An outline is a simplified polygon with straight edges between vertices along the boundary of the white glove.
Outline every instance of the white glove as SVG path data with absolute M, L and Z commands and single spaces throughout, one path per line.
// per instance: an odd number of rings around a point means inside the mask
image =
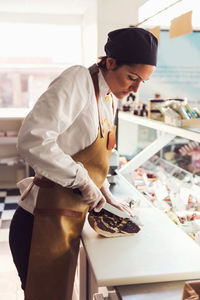
M 92 180 L 88 177 L 88 179 L 83 185 L 78 187 L 81 193 L 81 200 L 88 204 L 89 206 L 89 211 L 95 208 L 95 211 L 100 211 L 103 207 L 106 201 L 104 196 L 103 195 L 100 190 Z

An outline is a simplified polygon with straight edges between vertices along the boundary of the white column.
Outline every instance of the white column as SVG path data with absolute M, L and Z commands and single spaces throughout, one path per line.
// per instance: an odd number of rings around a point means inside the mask
M 98 21 L 97 16 L 97 1 L 99 0 L 87 0 L 87 5 L 83 16 L 82 25 L 82 50 L 83 48 L 82 57 L 83 65 L 87 66 L 88 67 L 93 64 L 97 61 L 97 25 Z
M 108 32 L 109 32 L 115 29 L 126 27 L 136 24 L 138 21 L 138 8 L 147 0 L 97 0 L 97 10 L 98 14 L 97 18 L 98 22 L 97 27 L 98 25 L 98 47 L 97 52 L 99 56 L 105 55 L 104 50 L 104 46 L 106 42 Z

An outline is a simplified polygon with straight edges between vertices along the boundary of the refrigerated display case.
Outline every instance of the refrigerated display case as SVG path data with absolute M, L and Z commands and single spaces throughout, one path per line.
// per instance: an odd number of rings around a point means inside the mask
M 157 138 L 152 142 L 147 138 L 148 145 L 140 151 L 138 155 L 134 155 L 127 164 L 123 165 L 118 172 L 125 177 L 127 181 L 143 194 L 147 200 L 151 202 L 156 207 L 163 211 L 182 229 L 193 238 L 196 242 L 200 244 L 200 177 L 196 172 L 189 172 L 188 169 L 191 169 L 191 160 L 188 160 L 188 155 L 182 155 L 190 153 L 192 157 L 194 152 L 197 158 L 195 162 L 198 166 L 197 160 L 199 156 L 195 153 L 194 148 L 198 149 L 198 144 L 200 140 L 200 128 L 188 129 L 179 128 L 146 118 L 136 117 L 129 113 L 119 112 L 119 129 L 122 122 L 126 122 L 133 123 L 134 129 L 138 130 L 141 125 L 156 132 Z M 180 150 L 180 154 L 179 159 L 174 159 L 173 152 L 166 152 L 165 148 L 169 146 Z M 167 154 L 171 154 L 172 160 L 166 160 Z M 184 169 L 180 167 L 180 160 L 184 165 Z M 119 131 L 119 135 L 124 133 Z M 137 137 L 139 141 L 140 136 Z
M 127 163 L 121 165 L 120 169 L 116 171 L 117 177 L 115 184 L 111 186 L 111 191 L 117 195 L 132 198 L 135 203 L 134 213 L 140 216 L 143 226 L 138 234 L 131 236 L 107 239 L 99 236 L 86 223 L 82 236 L 83 244 L 88 258 L 90 273 L 88 287 L 90 297 L 95 294 L 96 299 L 147 299 L 170 299 L 180 299 L 185 280 L 200 279 L 200 249 L 198 244 L 199 220 L 200 185 L 199 176 L 191 173 L 168 161 L 163 158 L 163 149 L 177 138 L 191 141 L 200 142 L 200 130 L 190 128 L 189 130 L 168 125 L 162 122 L 151 120 L 147 118 L 135 116 L 128 112 L 119 112 L 118 137 L 118 150 L 123 149 L 120 154 L 127 156 Z M 109 298 L 97 298 L 104 295 L 98 292 L 98 288 L 108 286 Z M 143 127 L 142 143 L 138 142 L 141 135 L 140 125 Z M 149 298 L 145 291 L 151 290 L 152 294 Z M 146 126 L 148 134 L 144 132 Z M 144 291 L 141 295 L 141 286 Z

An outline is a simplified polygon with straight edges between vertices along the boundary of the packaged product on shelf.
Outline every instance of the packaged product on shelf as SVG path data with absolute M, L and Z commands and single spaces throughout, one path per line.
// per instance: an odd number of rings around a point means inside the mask
M 167 106 L 173 108 L 175 110 L 177 109 L 175 108 L 181 105 L 185 105 L 186 102 L 182 99 L 171 99 L 167 98 L 169 99 L 165 99 L 165 106 Z
M 194 113 L 196 112 L 193 112 L 189 104 L 185 104 L 185 107 L 184 105 L 187 114 L 188 114 L 190 119 L 194 118 L 193 119 L 198 118 L 198 116 Z
M 123 111 L 130 111 L 130 105 L 123 105 Z
M 161 111 L 162 108 L 165 102 L 165 100 L 161 99 L 150 99 L 149 102 L 149 112 L 148 117 L 155 120 L 162 121 L 163 121 L 163 115 Z
M 148 115 L 147 105 L 146 104 L 142 104 L 142 109 L 140 111 L 140 116 L 145 117 L 149 116 Z
M 163 121 L 164 120 L 163 117 L 163 115 L 161 111 L 159 110 L 149 110 L 149 118 L 154 119 L 152 120 Z
M 185 110 L 183 103 L 178 101 L 173 100 L 169 100 L 165 102 L 165 104 L 162 109 L 163 114 L 168 116 L 172 118 L 174 117 L 176 119 L 180 119 L 184 118 L 185 119 L 189 119 L 189 117 Z M 172 115 L 173 114 L 172 111 L 176 114 Z
M 148 116 L 148 114 L 147 105 L 145 104 L 141 101 L 138 103 L 133 104 L 132 108 L 131 109 L 132 113 L 135 115 L 141 116 L 144 117 Z
M 187 98 L 185 97 L 183 98 L 165 98 L 165 102 L 174 102 L 179 103 L 183 105 L 187 103 Z
M 164 121 L 167 123 L 172 123 L 174 119 L 175 120 L 180 120 L 181 118 L 181 116 L 175 111 L 169 107 L 163 107 L 162 110 L 162 112 L 164 116 Z
M 136 96 L 132 93 L 131 93 L 124 99 L 123 99 L 122 103 L 122 107 L 123 111 L 132 111 L 133 109 L 134 102 L 136 98 Z
M 200 113 L 197 108 L 196 110 L 192 108 L 191 108 L 189 104 L 188 103 L 172 100 L 167 100 L 162 108 L 162 112 L 165 117 L 165 121 L 166 123 L 174 126 L 186 127 L 199 127 L 200 123 L 198 119 L 200 118 Z M 173 114 L 172 110 L 173 111 L 175 112 Z
M 190 118 L 185 109 L 182 105 L 178 105 L 180 106 L 177 106 L 177 110 L 176 110 L 180 115 L 182 118 L 183 119 L 190 119 Z
M 200 117 L 200 110 L 199 109 L 195 107 L 194 109 L 193 107 L 193 111 L 198 115 L 196 116 Z
M 149 102 L 149 109 L 152 110 L 160 110 L 165 102 L 165 100 L 161 99 L 150 99 Z

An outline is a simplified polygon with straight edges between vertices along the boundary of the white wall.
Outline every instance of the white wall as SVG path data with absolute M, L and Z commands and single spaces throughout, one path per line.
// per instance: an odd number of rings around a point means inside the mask
M 119 28 L 126 27 L 137 24 L 138 20 L 138 7 L 143 4 L 147 0 L 98 0 L 98 5 L 97 9 L 98 13 L 98 48 L 97 52 L 98 56 L 105 55 L 104 48 L 105 42 L 106 44 L 107 36 L 108 32 Z
M 24 0 L 7 0 L 0 2 L 0 22 L 12 22 L 61 24 L 80 24 L 82 27 L 82 40 L 83 52 L 82 61 L 85 66 L 88 66 L 97 61 L 97 57 L 104 54 L 104 45 L 107 39 L 107 35 L 109 31 L 122 27 L 126 27 L 137 23 L 138 19 L 138 7 L 143 4 L 146 0 L 67 0 L 36 0 L 32 1 Z
M 83 56 L 83 61 L 86 66 L 90 65 L 97 61 L 97 57 L 105 54 L 104 51 L 104 45 L 107 39 L 108 32 L 114 29 L 125 27 L 136 24 L 138 21 L 138 7 L 148 0 L 91 0 L 87 0 L 87 8 L 84 13 L 83 20 L 83 46 L 84 51 Z
M 82 23 L 82 27 L 83 33 L 82 37 L 83 53 L 83 64 L 87 67 L 88 67 L 93 64 L 97 61 L 97 32 L 97 22 L 98 24 L 97 15 L 97 1 L 95 0 L 91 0 L 89 4 L 89 1 L 88 4 L 87 8 L 84 13 Z
M 32 1 L 24 0 L 8 0 L 0 2 L 0 23 L 8 22 L 15 23 L 50 24 L 79 24 L 82 28 L 82 45 L 83 49 L 82 58 L 82 63 L 86 66 L 88 66 L 95 62 L 97 58 L 97 0 L 41 0 L 36 0 Z

